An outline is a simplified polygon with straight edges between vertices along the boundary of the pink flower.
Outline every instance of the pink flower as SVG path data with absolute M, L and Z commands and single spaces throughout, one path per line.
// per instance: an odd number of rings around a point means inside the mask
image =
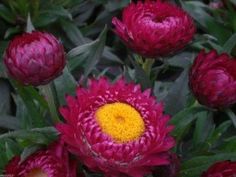
M 37 86 L 46 84 L 58 76 L 62 71 L 65 65 L 65 58 L 64 49 L 61 43 L 51 34 L 43 32 L 35 31 L 31 33 L 25 33 L 20 36 L 15 37 L 10 43 L 8 47 L 5 52 L 4 59 L 5 64 L 7 69 L 10 76 L 22 83 L 26 85 L 32 85 Z
M 166 2 L 154 1 L 146 1 L 144 2 L 138 1 L 137 4 L 133 3 L 129 4 L 123 11 L 122 20 L 120 20 L 115 17 L 113 18 L 112 22 L 115 27 L 115 32 L 123 41 L 127 46 L 139 54 L 145 57 L 153 58 L 167 55 L 171 54 L 184 48 L 191 40 L 195 32 L 195 27 L 192 18 L 188 14 L 178 7 Z
M 44 149 L 36 152 L 31 155 L 25 159 L 22 163 L 19 156 L 14 157 L 5 168 L 5 175 L 8 176 L 8 175 L 14 177 L 49 177 L 76 177 L 76 162 L 74 161 L 70 161 L 68 156 L 68 152 L 65 149 L 65 148 L 61 142 L 57 142 L 50 145 L 48 149 Z
M 75 98 L 67 95 L 67 106 L 60 108 L 60 112 L 66 120 L 66 123 L 61 123 L 56 126 L 62 136 L 62 139 L 67 143 L 69 148 L 72 153 L 78 155 L 79 159 L 91 170 L 97 172 L 101 172 L 110 177 L 126 176 L 135 177 L 142 177 L 150 172 L 154 166 L 165 165 L 169 163 L 168 158 L 168 151 L 175 145 L 175 141 L 169 134 L 173 127 L 167 125 L 170 116 L 163 115 L 163 108 L 162 104 L 156 102 L 156 99 L 150 95 L 150 89 L 142 92 L 139 85 L 128 84 L 122 79 L 118 80 L 113 85 L 104 78 L 97 80 L 90 80 L 87 88 L 78 87 Z
M 216 51 L 212 50 L 211 52 L 207 53 L 202 50 L 196 58 L 192 67 L 189 74 L 189 85 L 198 101 L 202 104 L 212 108 L 217 108 L 228 107 L 236 102 L 236 60 L 232 58 L 225 53 L 218 55 Z
M 202 177 L 232 177 L 236 176 L 236 162 L 224 161 L 216 163 L 210 167 L 207 171 L 202 174 Z

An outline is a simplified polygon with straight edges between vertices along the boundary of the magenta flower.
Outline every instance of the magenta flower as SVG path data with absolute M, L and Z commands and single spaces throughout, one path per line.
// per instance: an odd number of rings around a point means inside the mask
M 61 113 L 66 120 L 66 123 L 61 123 L 57 125 L 57 129 L 61 132 L 62 138 L 68 145 L 71 153 L 78 155 L 79 159 L 91 170 L 97 172 L 101 172 L 110 177 L 126 176 L 135 177 L 142 177 L 150 172 L 154 166 L 169 164 L 169 158 L 168 151 L 175 145 L 175 141 L 169 134 L 173 127 L 167 125 L 170 116 L 163 115 L 163 108 L 162 104 L 156 102 L 156 99 L 150 95 L 150 89 L 142 92 L 139 85 L 127 84 L 122 78 L 113 84 L 109 82 L 104 78 L 97 80 L 90 80 L 88 88 L 84 88 L 78 87 L 76 97 L 67 96 L 67 106 L 60 109 Z
M 113 18 L 112 22 L 115 27 L 115 32 L 123 41 L 127 46 L 139 54 L 145 57 L 154 58 L 171 54 L 184 48 L 191 40 L 195 32 L 195 28 L 194 23 L 191 17 L 185 12 L 181 9 L 176 6 L 166 2 L 154 1 L 147 1 L 143 2 L 139 1 L 137 4 L 133 3 L 129 4 L 123 11 L 122 20 L 120 20 L 115 17 Z
M 15 37 L 10 43 L 8 47 L 5 52 L 4 59 L 5 64 L 7 68 L 9 75 L 20 82 L 25 85 L 32 85 L 37 86 L 46 84 L 58 76 L 62 71 L 65 65 L 65 58 L 64 49 L 61 43 L 51 34 L 43 32 L 35 31 L 31 33 L 24 33 L 23 35 Z
M 70 161 L 68 155 L 68 153 L 63 146 L 64 145 L 60 142 L 50 145 L 48 149 L 45 149 L 38 151 L 31 155 L 26 159 L 22 162 L 19 156 L 14 157 L 5 168 L 5 175 L 15 177 L 76 177 L 76 162 L 74 161 Z
M 230 106 L 236 102 L 236 60 L 232 58 L 225 53 L 220 55 L 219 56 L 215 50 L 210 51 L 212 52 L 206 53 L 202 50 L 196 58 L 192 67 L 189 74 L 189 85 L 193 93 L 199 102 L 202 104 L 212 108 L 221 108 Z

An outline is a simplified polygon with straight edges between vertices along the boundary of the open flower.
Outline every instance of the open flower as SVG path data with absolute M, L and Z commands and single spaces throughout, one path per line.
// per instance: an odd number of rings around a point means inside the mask
M 115 27 L 115 32 L 123 41 L 127 46 L 139 54 L 145 57 L 154 58 L 171 54 L 185 47 L 191 40 L 195 32 L 195 27 L 192 18 L 188 14 L 178 7 L 166 2 L 154 1 L 146 1 L 144 2 L 138 1 L 137 4 L 133 3 L 129 4 L 123 11 L 122 20 L 120 20 L 115 17 L 113 18 L 112 22 Z
M 44 32 L 35 31 L 31 33 L 25 33 L 21 35 L 14 38 L 10 43 L 5 52 L 4 59 L 5 64 L 7 68 L 9 75 L 20 82 L 25 85 L 32 85 L 37 86 L 46 84 L 58 76 L 62 71 L 65 65 L 65 58 L 64 49 L 61 43 L 51 34 Z
M 236 176 L 236 162 L 224 161 L 216 163 L 210 167 L 207 171 L 202 174 L 202 177 L 232 177 Z
M 219 56 L 215 50 L 210 51 L 212 52 L 206 53 L 202 50 L 196 58 L 192 67 L 190 71 L 189 78 L 189 85 L 193 93 L 201 104 L 205 105 L 212 108 L 217 108 L 228 107 L 236 102 L 236 60 L 232 58 L 225 53 L 220 55 Z
M 6 176 L 17 177 L 76 177 L 76 162 L 74 161 L 70 161 L 68 157 L 68 153 L 63 146 L 61 142 L 57 142 L 50 145 L 48 149 L 39 150 L 28 157 L 22 163 L 19 156 L 14 157 L 5 168 L 5 174 Z
M 110 177 L 126 176 L 137 177 L 142 177 L 149 172 L 155 166 L 168 164 L 168 152 L 175 144 L 175 140 L 168 134 L 174 127 L 167 125 L 170 116 L 163 115 L 163 108 L 162 104 L 156 102 L 155 98 L 150 95 L 150 89 L 142 92 L 139 85 L 127 84 L 122 78 L 113 84 L 109 83 L 104 77 L 98 80 L 90 80 L 88 88 L 83 88 L 79 87 L 77 90 L 77 97 L 67 96 L 67 106 L 60 109 L 61 113 L 66 120 L 66 123 L 61 123 L 57 125 L 57 129 L 61 132 L 62 138 L 68 145 L 71 152 L 77 155 L 84 164 L 92 171 L 101 172 Z

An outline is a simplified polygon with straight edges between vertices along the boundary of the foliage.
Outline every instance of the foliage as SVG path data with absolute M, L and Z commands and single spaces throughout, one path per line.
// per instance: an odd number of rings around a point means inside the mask
M 8 78 L 1 57 L 0 70 L 0 159 L 0 174 L 4 170 L 4 165 L 15 155 L 20 153 L 23 158 L 40 147 L 46 145 L 57 137 L 57 132 L 53 127 L 53 121 L 50 115 L 51 103 L 57 107 L 65 103 L 64 94 L 73 94 L 77 84 L 86 84 L 88 76 L 97 77 L 105 75 L 114 80 L 123 75 L 126 80 L 140 83 L 143 88 L 151 88 L 158 101 L 162 101 L 165 105 L 165 112 L 172 115 L 171 123 L 175 125 L 174 135 L 177 141 L 177 145 L 174 151 L 180 155 L 182 164 L 180 177 L 197 177 L 213 163 L 220 160 L 236 160 L 236 116 L 234 115 L 235 107 L 230 110 L 212 110 L 198 104 L 188 88 L 188 71 L 197 53 L 203 48 L 207 50 L 214 48 L 220 52 L 225 52 L 236 57 L 236 1 L 232 0 L 228 2 L 227 7 L 216 9 L 209 7 L 208 1 L 194 0 L 179 0 L 173 1 L 187 11 L 195 20 L 198 30 L 193 41 L 187 48 L 173 56 L 167 57 L 155 62 L 149 73 L 146 72 L 142 58 L 130 52 L 112 31 L 111 18 L 120 14 L 121 9 L 128 4 L 130 0 L 33 0 L 1 0 L 0 5 L 0 56 L 2 56 L 9 41 L 16 35 L 35 27 L 36 29 L 48 31 L 54 34 L 62 41 L 67 53 L 67 66 L 64 70 L 62 75 L 51 83 L 52 89 L 51 101 L 45 99 L 40 89 L 29 86 L 23 86 Z M 94 176 L 87 171 L 88 176 Z

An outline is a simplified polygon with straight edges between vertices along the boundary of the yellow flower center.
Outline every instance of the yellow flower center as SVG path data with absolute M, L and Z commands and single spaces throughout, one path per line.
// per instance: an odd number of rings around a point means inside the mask
M 140 114 L 136 109 L 129 105 L 125 103 L 115 102 L 117 103 L 106 104 L 100 107 L 95 113 L 96 119 L 101 128 L 103 132 L 107 134 L 114 140 L 119 143 L 127 142 L 135 140 L 139 138 L 143 133 L 145 129 L 145 125 L 143 119 Z
M 48 177 L 48 175 L 40 169 L 36 168 L 37 169 L 34 169 L 29 173 L 25 176 L 27 177 Z

